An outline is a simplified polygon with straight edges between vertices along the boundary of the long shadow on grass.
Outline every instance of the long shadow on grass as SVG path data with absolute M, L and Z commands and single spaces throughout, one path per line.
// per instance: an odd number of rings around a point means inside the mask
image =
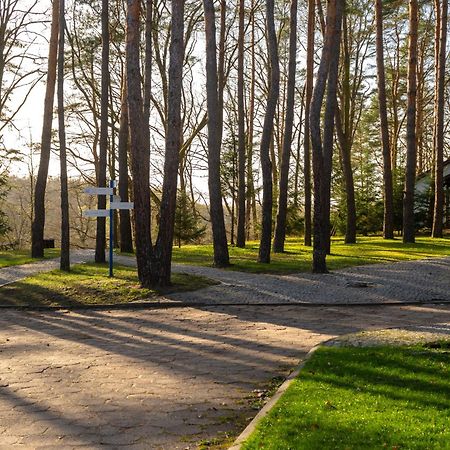
M 440 435 L 433 435 L 434 429 L 430 429 L 429 435 L 425 436 L 413 428 L 409 428 L 405 431 L 403 426 L 392 423 L 384 423 L 365 421 L 356 419 L 352 424 L 346 425 L 339 423 L 333 418 L 321 418 L 318 425 L 317 415 L 305 416 L 303 422 L 292 427 L 279 427 L 275 435 L 271 426 L 263 430 L 249 443 L 243 445 L 242 450 L 276 450 L 285 449 L 308 450 L 341 450 L 354 449 L 377 450 L 386 448 L 393 449 L 400 449 L 404 448 L 418 450 L 437 448 L 446 448 L 445 438 Z
M 66 295 L 41 286 L 37 284 L 31 284 L 27 282 L 18 281 L 13 284 L 1 287 L 0 290 L 0 304 L 14 306 L 29 306 L 42 307 L 56 305 L 66 307 L 82 307 L 83 303 L 76 300 L 69 295 Z M 78 290 L 82 293 L 84 292 L 92 294 L 93 291 L 89 288 L 79 287 Z M 25 291 L 27 294 L 26 298 L 16 294 L 20 294 Z
M 317 365 L 308 368 L 301 373 L 302 380 L 325 384 L 332 388 L 340 387 L 350 392 L 372 393 L 375 397 L 382 397 L 408 404 L 412 408 L 416 405 L 422 407 L 434 406 L 439 409 L 449 409 L 450 387 L 447 373 L 439 364 L 449 362 L 449 355 L 444 353 L 433 353 L 427 352 L 427 357 L 417 351 L 405 350 L 402 353 L 403 358 L 396 358 L 382 353 L 377 349 L 361 352 L 355 351 L 349 360 L 345 354 L 340 358 L 336 355 L 331 355 L 331 362 L 328 366 L 325 360 L 321 366 Z M 423 367 L 424 363 L 435 366 L 429 369 Z M 405 358 L 411 359 L 413 354 L 415 362 L 406 362 Z M 436 396 L 442 397 L 444 400 L 437 399 Z

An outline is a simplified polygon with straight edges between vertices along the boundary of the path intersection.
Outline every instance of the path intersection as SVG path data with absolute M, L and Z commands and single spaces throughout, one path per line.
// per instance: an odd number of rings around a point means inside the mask
M 19 448 L 63 449 L 67 448 L 192 449 L 219 436 L 238 433 L 255 413 L 251 400 L 258 396 L 274 376 L 286 376 L 314 345 L 334 337 L 359 331 L 394 327 L 408 330 L 429 331 L 448 337 L 450 331 L 450 258 L 358 267 L 323 275 L 302 274 L 283 276 L 257 275 L 199 267 L 176 265 L 176 271 L 203 275 L 218 280 L 221 284 L 194 292 L 170 295 L 165 301 L 180 303 L 180 307 L 161 309 L 41 312 L 2 310 L 0 318 L 0 449 Z M 40 266 L 0 270 L 0 284 L 54 267 L 47 261 Z M 85 259 L 86 254 L 79 254 L 79 261 Z M 133 263 L 121 257 L 120 262 Z

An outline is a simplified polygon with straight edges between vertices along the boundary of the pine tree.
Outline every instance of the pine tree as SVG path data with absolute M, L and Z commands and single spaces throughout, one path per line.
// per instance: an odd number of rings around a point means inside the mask
M 201 224 L 199 216 L 194 212 L 190 204 L 189 199 L 185 192 L 178 191 L 177 202 L 175 214 L 174 240 L 180 248 L 181 244 L 192 243 L 196 243 L 205 235 L 207 226 Z

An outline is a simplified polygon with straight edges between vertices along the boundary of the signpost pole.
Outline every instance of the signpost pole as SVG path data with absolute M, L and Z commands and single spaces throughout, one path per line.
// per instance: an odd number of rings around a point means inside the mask
M 114 236 L 114 210 L 110 207 L 109 213 L 110 231 L 109 254 L 109 277 L 113 277 L 113 258 Z M 115 185 L 115 181 L 111 180 L 110 179 L 110 183 L 109 187 L 113 189 L 114 189 Z M 114 192 L 113 190 L 110 196 L 110 202 L 112 203 L 114 199 Z
M 83 211 L 83 217 L 109 217 L 110 230 L 109 241 L 109 277 L 113 277 L 113 260 L 114 238 L 114 210 L 131 210 L 135 207 L 133 202 L 122 202 L 119 196 L 114 195 L 117 184 L 115 180 L 110 180 L 109 187 L 90 187 L 85 189 L 85 193 L 92 195 L 101 195 L 108 196 L 109 194 L 110 202 L 109 209 L 91 210 L 87 210 Z

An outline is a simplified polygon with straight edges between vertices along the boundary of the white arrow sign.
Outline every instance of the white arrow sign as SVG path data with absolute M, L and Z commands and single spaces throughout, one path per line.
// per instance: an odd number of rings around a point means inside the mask
M 88 194 L 95 195 L 113 195 L 114 190 L 113 188 L 103 187 L 88 187 L 90 188 L 86 188 L 84 192 Z
M 109 207 L 111 209 L 132 210 L 134 207 L 134 203 L 132 202 L 110 202 Z
M 110 211 L 105 209 L 106 210 L 87 210 L 83 211 L 83 216 L 86 217 L 109 217 L 110 213 Z

